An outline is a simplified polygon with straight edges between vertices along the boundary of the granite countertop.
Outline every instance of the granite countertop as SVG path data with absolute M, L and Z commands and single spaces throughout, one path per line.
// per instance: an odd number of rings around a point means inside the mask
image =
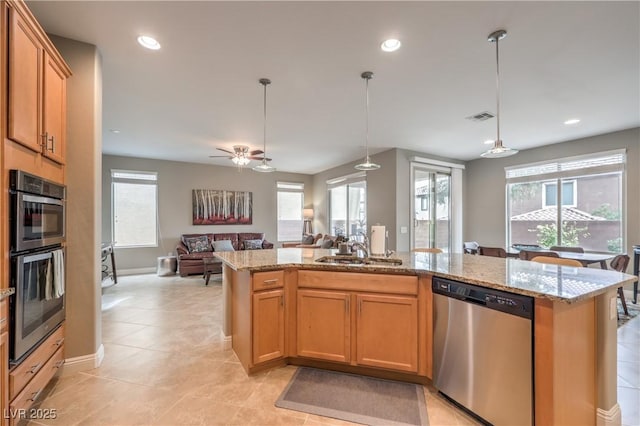
M 12 288 L 8 288 L 0 289 L 0 300 L 2 300 L 14 294 L 15 292 L 15 288 L 11 287 Z
M 315 262 L 318 258 L 335 254 L 337 250 L 292 248 L 284 249 L 255 250 L 213 253 L 235 271 L 264 271 L 291 267 L 317 270 L 415 275 L 428 274 L 535 297 L 540 297 L 567 303 L 571 303 L 601 294 L 613 287 L 618 287 L 637 280 L 637 276 L 596 268 L 581 268 L 544 264 L 510 258 L 505 259 L 485 256 L 451 253 L 434 254 L 428 253 L 397 253 L 391 257 L 403 260 L 401 265 L 360 264 L 352 265 Z

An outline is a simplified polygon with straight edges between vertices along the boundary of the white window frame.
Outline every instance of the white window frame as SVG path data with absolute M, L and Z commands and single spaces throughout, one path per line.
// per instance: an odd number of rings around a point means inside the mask
M 327 187 L 327 225 L 326 227 L 327 231 L 333 235 L 333 231 L 331 227 L 332 218 L 331 213 L 331 205 L 332 203 L 331 190 L 342 186 L 346 187 L 347 197 L 346 201 L 347 205 L 345 231 L 345 238 L 358 237 L 357 235 L 352 235 L 349 231 L 349 186 L 355 184 L 364 183 L 365 187 L 364 212 L 365 216 L 365 230 L 368 226 L 367 210 L 368 202 L 366 187 L 367 187 L 366 172 L 357 172 L 352 174 L 330 179 L 326 181 Z
M 159 246 L 159 236 L 158 183 L 158 172 L 128 170 L 116 169 L 111 169 L 111 239 L 115 248 L 153 248 Z M 116 234 L 115 189 L 115 183 L 126 183 L 144 185 L 153 185 L 155 188 L 155 202 L 156 228 L 154 234 L 155 241 L 150 244 L 130 245 L 118 244 L 115 237 Z
M 305 203 L 304 196 L 304 183 L 295 182 L 291 182 L 278 181 L 276 184 L 276 238 L 278 242 L 282 242 L 291 241 L 290 239 L 280 239 L 279 212 L 278 197 L 278 193 L 283 192 L 301 193 L 301 204 L 300 208 L 301 220 L 300 234 L 299 239 L 301 239 L 303 234 L 304 226 L 304 207 Z
M 549 204 L 547 198 L 547 194 L 546 190 L 547 186 L 554 185 L 557 189 L 558 185 L 562 185 L 570 183 L 572 184 L 573 199 L 573 203 L 567 204 L 562 203 L 563 207 L 577 207 L 577 184 L 575 179 L 571 180 L 557 180 L 553 182 L 542 182 L 542 208 L 550 208 L 557 207 L 558 203 L 562 202 L 562 195 L 563 191 L 561 191 L 559 196 L 556 188 L 556 199 L 554 200 L 556 204 Z

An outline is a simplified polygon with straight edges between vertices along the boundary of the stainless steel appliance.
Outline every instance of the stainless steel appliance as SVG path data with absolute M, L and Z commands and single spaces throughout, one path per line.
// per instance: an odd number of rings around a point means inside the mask
M 497 426 L 504 425 L 533 425 L 533 352 L 532 334 L 533 298 L 434 277 L 432 283 L 434 307 L 433 362 L 433 384 L 443 394 L 486 421 Z
M 11 325 L 10 354 L 9 358 L 16 362 L 41 340 L 53 331 L 65 319 L 65 312 L 64 295 L 57 297 L 47 294 L 45 286 L 52 284 L 48 275 L 52 273 L 53 251 L 61 250 L 61 246 L 52 246 L 42 250 L 21 254 L 12 257 L 12 284 L 16 290 L 10 304 L 13 321 Z
M 62 243 L 65 238 L 65 186 L 54 183 L 19 170 L 10 170 L 10 212 L 11 252 L 16 253 Z

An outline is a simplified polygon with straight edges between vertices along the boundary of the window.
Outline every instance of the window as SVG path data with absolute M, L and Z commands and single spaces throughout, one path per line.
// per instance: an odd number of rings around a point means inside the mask
M 558 246 L 579 246 L 588 251 L 609 252 L 621 253 L 625 249 L 624 232 L 625 225 L 624 210 L 624 190 L 626 154 L 624 150 L 612 151 L 521 166 L 506 168 L 507 188 L 508 228 L 507 244 L 538 244 L 544 247 Z
M 576 207 L 576 180 L 562 181 L 562 206 Z M 543 185 L 543 207 L 553 207 L 557 206 L 557 196 L 558 198 L 557 189 L 558 186 L 557 182 L 545 182 Z
M 303 228 L 304 185 L 300 183 L 277 182 L 277 237 L 278 241 L 298 241 L 302 238 Z
M 343 236 L 348 238 L 362 233 L 366 233 L 367 228 L 366 219 L 366 182 L 364 173 L 358 173 L 349 176 L 328 181 L 329 199 L 329 232 L 335 236 Z
M 116 247 L 157 247 L 158 243 L 157 233 L 157 173 L 153 172 L 111 170 L 112 184 L 112 238 Z

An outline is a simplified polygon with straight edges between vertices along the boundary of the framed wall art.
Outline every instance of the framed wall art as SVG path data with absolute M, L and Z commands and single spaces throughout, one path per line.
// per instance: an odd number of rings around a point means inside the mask
M 194 189 L 192 192 L 192 208 L 193 225 L 225 225 L 252 224 L 252 192 L 238 191 Z

